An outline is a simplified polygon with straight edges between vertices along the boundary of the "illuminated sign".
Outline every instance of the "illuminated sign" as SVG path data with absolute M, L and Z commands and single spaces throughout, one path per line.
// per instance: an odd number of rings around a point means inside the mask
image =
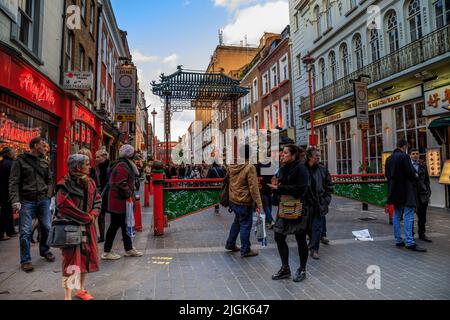
M 0 140 L 7 142 L 15 142 L 27 144 L 34 138 L 40 136 L 41 130 L 40 128 L 28 128 L 21 124 L 15 122 L 3 116 L 0 116 Z
M 441 174 L 441 166 L 440 149 L 428 149 L 427 152 L 427 161 L 429 176 L 434 177 L 439 177 Z
M 79 120 L 88 124 L 89 125 L 93 128 L 95 128 L 95 116 L 91 113 L 82 108 L 74 106 L 74 118 L 77 120 Z
M 32 96 L 33 99 L 38 102 L 45 102 L 51 105 L 55 105 L 55 96 L 54 91 L 49 88 L 45 83 L 36 81 L 31 73 L 27 72 L 23 72 L 19 77 L 20 87 L 22 89 Z

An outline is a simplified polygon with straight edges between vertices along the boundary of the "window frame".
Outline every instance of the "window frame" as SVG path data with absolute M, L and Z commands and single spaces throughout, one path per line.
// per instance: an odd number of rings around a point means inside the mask
M 289 64 L 288 53 L 287 53 L 281 57 L 279 61 L 280 69 L 280 83 L 285 82 L 283 81 L 289 80 Z

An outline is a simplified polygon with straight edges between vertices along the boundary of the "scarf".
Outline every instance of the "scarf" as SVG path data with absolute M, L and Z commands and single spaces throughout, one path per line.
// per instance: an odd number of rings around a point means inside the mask
M 88 189 L 91 179 L 88 175 L 78 172 L 70 172 L 69 174 L 71 178 L 76 184 L 80 186 L 84 189 Z

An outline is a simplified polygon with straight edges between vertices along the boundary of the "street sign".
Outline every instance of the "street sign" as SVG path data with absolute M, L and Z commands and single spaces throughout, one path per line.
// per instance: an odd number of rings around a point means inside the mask
M 91 72 L 66 72 L 64 73 L 64 77 L 63 88 L 66 90 L 89 90 L 93 89 L 93 73 Z
M 367 130 L 369 127 L 369 118 L 368 101 L 367 84 L 363 82 L 355 81 L 354 84 L 354 88 L 355 104 L 358 128 L 362 130 Z
M 137 74 L 136 67 L 132 65 L 123 65 L 116 68 L 116 108 L 115 121 L 126 122 L 136 122 L 136 98 L 137 78 Z

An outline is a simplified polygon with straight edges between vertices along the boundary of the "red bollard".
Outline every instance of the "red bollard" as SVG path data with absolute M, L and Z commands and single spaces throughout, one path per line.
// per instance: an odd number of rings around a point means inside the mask
M 144 207 L 146 207 L 146 208 L 150 206 L 149 193 L 149 186 L 147 182 L 145 183 L 144 194 Z
M 137 195 L 135 202 L 134 210 L 135 224 L 135 230 L 138 232 L 142 232 L 142 221 L 141 206 L 140 201 L 138 196 Z
M 164 174 L 163 176 L 164 171 L 160 169 L 155 168 L 152 173 L 153 189 L 153 207 L 154 229 L 154 236 L 160 236 L 164 235 L 164 223 L 163 200 L 163 196 Z

